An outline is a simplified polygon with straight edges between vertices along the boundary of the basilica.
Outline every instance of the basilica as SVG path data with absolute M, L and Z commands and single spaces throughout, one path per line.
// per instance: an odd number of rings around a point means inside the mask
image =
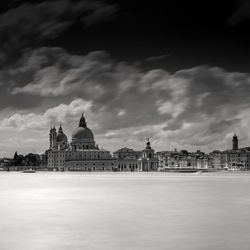
M 50 146 L 49 150 L 47 152 L 47 167 L 50 169 L 55 169 L 63 171 L 65 170 L 74 171 L 106 171 L 115 170 L 117 161 L 111 155 L 109 151 L 103 149 L 99 149 L 98 145 L 95 143 L 94 136 L 92 132 L 87 126 L 84 116 L 82 115 L 79 122 L 79 126 L 73 131 L 71 143 L 68 142 L 68 137 L 64 134 L 61 124 L 57 132 L 55 128 L 51 128 L 49 136 Z
M 124 148 L 114 152 L 114 156 L 113 158 L 109 151 L 99 148 L 95 142 L 93 133 L 87 126 L 84 116 L 82 115 L 80 119 L 78 127 L 73 132 L 70 144 L 67 137 L 64 133 L 61 124 L 57 132 L 55 127 L 50 129 L 49 138 L 49 148 L 46 152 L 47 158 L 47 168 L 51 170 L 68 171 L 156 171 L 158 166 L 158 162 L 154 155 L 154 150 L 151 148 L 149 139 L 144 150 L 140 151 L 135 151 Z

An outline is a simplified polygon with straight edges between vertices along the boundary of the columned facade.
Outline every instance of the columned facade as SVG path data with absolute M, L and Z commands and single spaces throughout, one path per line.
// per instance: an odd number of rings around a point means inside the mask
M 148 140 L 145 148 L 142 152 L 142 156 L 138 161 L 138 171 L 157 171 L 158 169 L 158 158 L 156 157 L 155 156 L 154 150 L 152 149 L 150 145 L 150 141 Z

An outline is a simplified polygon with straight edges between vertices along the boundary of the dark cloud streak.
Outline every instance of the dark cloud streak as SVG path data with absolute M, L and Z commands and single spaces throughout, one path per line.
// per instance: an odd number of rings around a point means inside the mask
M 24 48 L 34 48 L 56 38 L 60 35 L 76 22 L 83 22 L 87 27 L 112 18 L 112 16 L 116 11 L 116 5 L 109 5 L 104 2 L 86 0 L 78 2 L 73 2 L 66 0 L 61 1 L 57 0 L 58 1 L 44 1 L 36 4 L 27 2 L 10 9 L 0 16 L 0 31 L 1 35 L 0 40 L 0 63 L 5 63 L 19 57 Z
M 239 0 L 236 9 L 231 16 L 228 21 L 229 25 L 235 26 L 245 21 L 249 21 L 250 19 L 250 1 L 248 0 Z

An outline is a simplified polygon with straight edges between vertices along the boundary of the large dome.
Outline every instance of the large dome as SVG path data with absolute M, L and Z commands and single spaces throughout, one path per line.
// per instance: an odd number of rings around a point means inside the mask
M 72 136 L 72 141 L 79 141 L 88 140 L 94 141 L 94 137 L 92 131 L 88 128 L 86 123 L 85 120 L 84 116 L 82 114 L 82 116 L 79 123 L 79 127 L 78 127 L 73 131 Z
M 72 140 L 77 140 L 92 139 L 93 141 L 94 137 L 92 132 L 89 128 L 85 127 L 79 127 L 75 129 L 72 134 Z

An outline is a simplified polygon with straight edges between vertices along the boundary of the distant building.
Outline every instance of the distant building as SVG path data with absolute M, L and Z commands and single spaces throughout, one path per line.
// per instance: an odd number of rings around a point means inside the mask
M 122 148 L 114 152 L 113 153 L 113 157 L 117 158 L 118 159 L 123 159 L 129 157 L 135 158 L 137 159 L 141 157 L 142 155 L 142 151 L 136 151 L 132 149 L 125 147 L 123 148 Z
M 205 153 L 198 150 L 196 151 L 198 152 L 189 152 L 185 150 L 177 151 L 177 149 L 173 150 L 175 151 L 167 151 L 157 152 L 156 154 L 158 158 L 159 164 L 159 168 L 163 170 L 165 169 L 180 168 L 199 168 L 201 169 L 210 167 L 209 157 Z
M 243 148 L 238 148 L 238 138 L 236 134 L 234 133 L 232 140 L 232 149 L 227 150 L 223 151 L 214 151 L 209 154 L 212 164 L 213 167 L 218 169 L 239 170 L 250 170 L 250 149 L 249 147 Z
M 218 150 L 216 150 L 210 153 L 209 154 L 210 161 L 211 165 L 212 168 L 217 169 L 217 170 L 222 169 L 222 152 Z
M 157 157 L 156 157 L 153 149 L 151 148 L 149 140 L 148 140 L 146 144 L 146 148 L 141 151 L 136 151 L 132 149 L 126 148 L 122 148 L 114 152 L 113 155 L 117 160 L 117 171 L 157 171 L 158 169 L 158 161 Z
M 238 170 L 250 170 L 250 148 L 241 148 L 237 150 L 227 150 L 222 152 L 221 160 L 222 164 L 221 165 L 221 169 Z
M 160 152 L 156 152 L 156 154 L 155 154 L 158 159 L 158 166 L 161 170 L 162 169 L 168 166 L 168 157 L 171 153 L 171 151 L 158 151 Z
M 147 140 L 146 146 L 144 150 L 142 150 L 142 156 L 138 161 L 138 171 L 157 171 L 158 169 L 158 160 L 156 156 L 155 155 L 155 151 L 151 147 L 149 139 Z
M 115 170 L 120 171 L 138 171 L 138 158 L 136 158 L 132 156 L 127 156 L 129 157 L 125 157 L 123 158 L 117 159 L 117 169 Z
M 9 168 L 12 164 L 12 159 L 8 158 L 4 158 L 0 159 L 0 169 L 1 171 L 6 170 L 4 171 L 9 170 Z

